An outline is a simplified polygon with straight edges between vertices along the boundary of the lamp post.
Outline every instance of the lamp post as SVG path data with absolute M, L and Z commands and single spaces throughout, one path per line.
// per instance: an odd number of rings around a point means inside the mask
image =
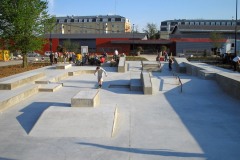
M 134 51 L 134 23 L 133 26 L 133 56 L 135 54 Z
M 237 55 L 237 10 L 238 6 L 237 8 L 238 4 L 238 0 L 236 0 L 236 14 L 235 27 L 235 43 L 234 48 L 235 46 L 234 50 L 235 48 L 235 58 Z

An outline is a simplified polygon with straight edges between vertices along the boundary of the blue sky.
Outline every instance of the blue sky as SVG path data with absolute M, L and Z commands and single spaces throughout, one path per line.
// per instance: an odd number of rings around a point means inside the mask
M 138 31 L 142 31 L 143 28 L 146 28 L 146 23 L 153 23 L 160 27 L 160 22 L 165 20 L 180 19 L 230 19 L 235 18 L 236 14 L 236 0 L 49 0 L 49 13 L 53 15 L 60 16 L 83 16 L 106 15 L 115 14 L 123 16 L 130 19 L 131 23 L 138 27 Z M 238 18 L 240 18 L 239 13 L 240 12 L 238 9 Z

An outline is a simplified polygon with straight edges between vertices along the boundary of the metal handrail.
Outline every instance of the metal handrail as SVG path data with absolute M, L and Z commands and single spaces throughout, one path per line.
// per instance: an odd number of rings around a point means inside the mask
M 181 87 L 181 94 L 183 90 L 183 85 L 179 76 L 174 72 L 171 72 L 174 74 L 172 75 L 176 77 L 177 80 L 178 78 L 178 83 L 179 81 L 178 86 L 180 83 Z

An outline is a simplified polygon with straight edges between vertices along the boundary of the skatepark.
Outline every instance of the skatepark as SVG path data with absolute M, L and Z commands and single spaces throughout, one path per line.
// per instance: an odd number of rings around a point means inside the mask
M 234 79 L 234 83 L 228 82 L 231 88 L 233 83 L 237 89 L 240 85 L 239 81 L 240 77 L 239 73 L 233 72 L 218 68 L 213 68 L 205 64 L 196 63 L 191 66 L 191 74 L 188 66 L 190 62 L 186 65 L 186 72 L 181 72 L 177 62 L 174 63 L 173 72 L 168 70 L 168 62 L 162 62 L 161 70 L 143 69 L 145 65 L 151 68 L 155 64 L 154 57 L 146 64 L 139 61 L 124 61 L 124 68 L 103 66 L 109 75 L 104 78 L 103 88 L 97 90 L 97 78 L 94 74 L 96 66 L 76 66 L 69 64 L 59 64 L 0 79 L 0 100 L 1 104 L 0 113 L 0 159 L 7 160 L 24 160 L 41 159 L 50 160 L 54 159 L 63 160 L 77 160 L 81 159 L 94 160 L 143 160 L 147 159 L 156 160 L 176 160 L 180 159 L 199 160 L 211 159 L 216 160 L 234 160 L 240 158 L 240 100 L 237 95 L 239 91 L 231 94 L 222 85 L 219 75 L 227 74 L 227 78 Z M 197 71 L 199 66 L 204 67 L 206 71 Z

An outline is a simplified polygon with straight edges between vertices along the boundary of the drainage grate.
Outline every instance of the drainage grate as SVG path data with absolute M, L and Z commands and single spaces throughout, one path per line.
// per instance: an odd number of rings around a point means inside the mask
M 130 88 L 130 85 L 123 85 L 115 84 L 117 85 L 112 84 L 111 86 L 110 84 L 108 88 Z

